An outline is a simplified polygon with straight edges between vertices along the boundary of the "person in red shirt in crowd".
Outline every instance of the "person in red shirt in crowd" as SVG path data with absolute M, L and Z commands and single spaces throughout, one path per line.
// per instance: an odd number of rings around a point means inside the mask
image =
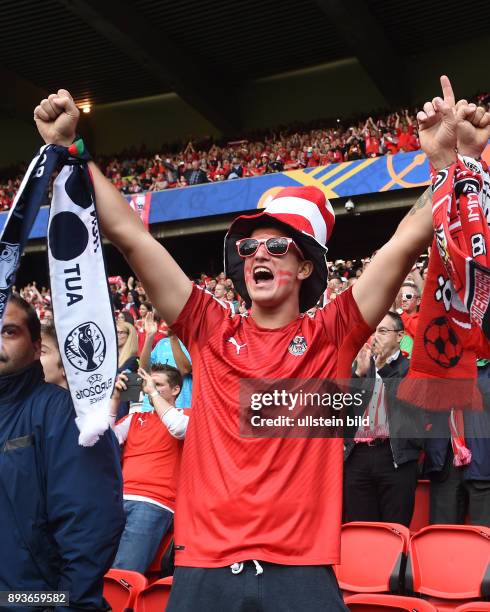
M 339 138 L 335 139 L 335 144 L 332 150 L 333 150 L 333 163 L 340 163 L 344 161 L 344 155 L 342 146 Z
M 261 174 L 267 173 L 268 169 L 269 161 L 269 157 L 268 153 L 264 151 L 261 155 L 260 160 L 257 165 L 257 171 Z
M 248 164 L 245 168 L 245 172 L 247 176 L 258 176 L 262 174 L 262 172 L 257 166 L 258 162 L 254 159 L 253 159 L 248 162 Z
M 284 170 L 286 171 L 298 169 L 300 165 L 297 156 L 296 150 L 292 149 L 289 155 L 289 158 L 285 160 L 284 166 Z
M 119 443 L 123 445 L 122 460 L 124 509 L 126 517 L 126 523 L 113 564 L 117 568 L 145 573 L 154 558 L 162 539 L 171 527 L 174 513 L 178 473 L 182 448 L 181 440 L 185 437 L 189 418 L 182 410 L 177 410 L 174 405 L 182 387 L 182 377 L 177 369 L 167 365 L 154 364 L 149 374 L 140 368 L 138 372 L 143 381 L 142 390 L 148 396 L 153 407 L 153 412 L 131 413 L 119 421 L 113 428 Z M 115 420 L 121 393 L 126 389 L 127 375 L 121 374 L 116 383 L 111 406 L 111 418 Z
M 374 130 L 369 130 L 365 138 L 365 149 L 366 157 L 370 158 L 375 157 L 381 155 L 381 143 Z
M 366 122 L 363 133 L 365 145 L 365 153 L 367 158 L 377 157 L 377 156 L 381 155 L 381 142 L 377 135 L 378 131 L 371 116 L 369 117 Z
M 307 147 L 305 147 L 304 150 L 305 157 L 307 161 L 307 167 L 315 167 L 319 165 L 319 156 L 317 150 L 315 149 L 311 146 Z
M 148 313 L 153 311 L 153 308 L 150 302 L 144 301 L 140 303 L 138 311 L 139 317 L 136 317 L 135 322 L 135 326 L 138 332 L 139 333 L 144 331 L 144 324 L 145 318 Z
M 396 113 L 396 119 L 395 128 L 397 133 L 398 143 L 398 150 L 402 152 L 407 152 L 416 150 L 420 148 L 420 145 L 417 137 L 415 136 L 413 123 L 407 110 L 405 110 L 404 122 L 401 124 L 401 119 L 398 113 Z
M 400 302 L 402 311 L 401 316 L 405 330 L 405 334 L 410 336 L 414 341 L 419 317 L 418 309 L 421 299 L 419 291 L 415 284 L 411 282 L 404 282 L 401 287 L 400 292 Z
M 11 205 L 11 200 L 7 195 L 3 189 L 1 190 L 0 191 L 0 208 L 3 210 L 9 210 Z
M 134 295 L 132 291 L 128 291 L 126 298 L 126 302 L 124 306 L 123 305 L 123 309 L 129 312 L 135 321 L 138 319 L 139 310 L 138 306 L 135 302 Z
M 392 132 L 388 130 L 383 136 L 381 143 L 382 147 L 386 152 L 388 154 L 394 154 L 398 153 L 399 149 L 398 140 L 396 136 Z
M 239 392 L 241 379 L 266 378 L 348 378 L 353 358 L 395 299 L 399 287 L 419 254 L 428 246 L 433 234 L 429 190 L 422 196 L 355 285 L 311 318 L 302 314 L 315 305 L 327 286 L 326 244 L 333 227 L 333 211 L 322 191 L 314 187 L 282 188 L 264 211 L 234 220 L 225 239 L 225 270 L 251 310 L 249 316 L 234 317 L 212 296 L 191 282 L 165 248 L 146 231 L 141 221 L 93 162 L 89 162 L 97 199 L 98 214 L 104 235 L 122 252 L 143 283 L 154 306 L 188 348 L 194 365 L 193 422 L 187 433 L 177 501 L 175 537 L 176 568 L 168 611 L 236 609 L 244 605 L 267 612 L 280 609 L 318 611 L 346 610 L 331 566 L 339 562 L 342 491 L 343 439 L 241 437 L 239 423 Z M 45 142 L 69 146 L 75 135 L 79 112 L 69 93 L 62 89 L 35 108 L 35 120 Z M 442 137 L 439 118 L 423 131 L 425 147 L 436 150 Z M 445 161 L 433 155 L 431 161 L 437 167 Z

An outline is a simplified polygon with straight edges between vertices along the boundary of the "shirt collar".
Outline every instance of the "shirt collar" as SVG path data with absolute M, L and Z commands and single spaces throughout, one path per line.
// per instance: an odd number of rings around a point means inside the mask
M 398 358 L 400 354 L 400 350 L 397 350 L 395 353 L 388 358 L 387 357 L 386 364 L 387 364 L 391 363 L 397 359 L 399 359 Z

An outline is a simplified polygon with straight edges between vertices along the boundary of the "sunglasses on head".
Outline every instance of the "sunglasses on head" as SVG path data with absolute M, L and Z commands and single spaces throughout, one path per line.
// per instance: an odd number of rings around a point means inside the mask
M 282 256 L 286 255 L 291 245 L 295 247 L 299 254 L 304 259 L 303 253 L 293 239 L 288 237 L 273 237 L 267 239 L 263 238 L 259 239 L 255 238 L 245 238 L 237 241 L 236 244 L 239 256 L 245 258 L 255 255 L 261 244 L 264 244 L 268 253 L 273 256 Z

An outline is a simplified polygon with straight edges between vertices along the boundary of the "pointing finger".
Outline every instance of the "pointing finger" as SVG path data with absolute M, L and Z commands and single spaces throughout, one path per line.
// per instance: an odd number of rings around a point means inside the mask
M 445 103 L 452 107 L 455 105 L 455 98 L 453 90 L 451 83 L 449 79 L 446 75 L 441 75 L 440 80 L 441 86 Z

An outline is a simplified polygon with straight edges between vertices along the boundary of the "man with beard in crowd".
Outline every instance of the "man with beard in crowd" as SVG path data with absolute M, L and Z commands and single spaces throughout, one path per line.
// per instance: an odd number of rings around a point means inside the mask
M 40 361 L 41 345 L 40 323 L 33 308 L 15 293 L 9 300 L 3 322 L 0 359 L 0 547 L 2 554 L 0 565 L 0 591 L 65 591 L 70 596 L 65 605 L 56 609 L 108 610 L 102 596 L 103 576 L 111 566 L 124 525 L 122 501 L 122 482 L 117 443 L 112 431 L 107 431 L 93 447 L 83 447 L 78 444 L 79 432 L 75 423 L 75 413 L 69 393 L 57 385 L 46 383 Z

